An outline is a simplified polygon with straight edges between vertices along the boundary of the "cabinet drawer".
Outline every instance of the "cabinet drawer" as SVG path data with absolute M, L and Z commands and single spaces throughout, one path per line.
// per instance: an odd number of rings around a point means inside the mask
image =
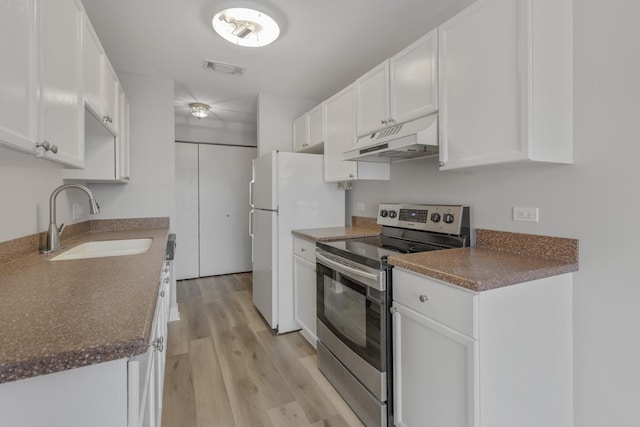
M 294 254 L 303 258 L 310 262 L 315 264 L 315 242 L 314 242 L 299 238 L 294 238 Z
M 473 338 L 478 338 L 477 325 L 473 323 L 477 313 L 477 294 L 473 292 L 437 281 L 396 267 L 393 271 L 393 300 L 447 326 Z

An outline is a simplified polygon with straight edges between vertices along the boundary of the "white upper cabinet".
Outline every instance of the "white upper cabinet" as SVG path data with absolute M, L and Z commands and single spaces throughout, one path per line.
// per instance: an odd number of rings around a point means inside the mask
M 572 13 L 571 0 L 480 0 L 439 27 L 439 137 L 441 170 L 467 168 L 485 165 L 535 161 L 557 163 L 572 163 L 573 144 L 572 139 Z
M 104 60 L 105 56 L 104 51 L 96 34 L 87 16 L 85 14 L 84 25 L 83 62 L 84 76 L 84 92 L 85 108 L 92 112 L 97 118 L 101 119 L 102 115 L 104 94 Z
M 119 93 L 119 83 L 117 75 L 113 69 L 107 57 L 104 57 L 104 101 L 102 115 L 103 124 L 116 136 L 118 132 L 118 119 Z
M 390 117 L 392 121 L 401 123 L 438 111 L 437 92 L 437 29 L 429 33 L 390 59 Z
M 62 0 L 55 2 L 40 0 L 0 3 L 0 53 L 2 57 L 0 74 L 0 144 L 27 153 L 36 153 L 36 144 L 46 142 L 51 149 L 43 153 L 45 158 L 74 167 L 82 167 L 84 157 L 82 115 L 82 72 L 81 55 L 82 5 L 74 0 Z
M 374 68 L 356 81 L 357 117 L 357 136 L 360 137 L 392 125 L 405 122 L 434 112 L 438 110 L 437 93 L 437 31 L 433 30 L 429 33 L 391 58 Z
M 367 162 L 345 161 L 343 153 L 352 148 L 356 141 L 355 118 L 356 114 L 355 97 L 355 84 L 352 84 L 328 100 L 324 103 L 326 136 L 324 147 L 324 182 L 333 182 L 368 179 L 389 180 L 390 176 L 390 165 L 386 163 L 373 163 Z
M 325 120 L 323 104 L 320 104 L 294 121 L 294 152 L 317 153 L 323 153 L 325 138 Z
M 119 108 L 120 102 L 120 89 L 117 75 L 111 65 L 89 20 L 85 14 L 84 43 L 83 50 L 84 56 L 83 60 L 84 72 L 84 94 L 85 108 L 93 114 L 113 135 L 117 135 L 121 128 L 118 122 L 120 114 Z
M 47 0 L 37 1 L 40 55 L 39 125 L 38 141 L 42 142 L 46 141 L 52 146 L 57 146 L 57 153 L 52 150 L 46 152 L 45 157 L 70 166 L 82 167 L 84 162 L 82 77 L 83 69 L 81 60 L 82 20 L 82 5 L 77 0 L 61 0 L 54 2 Z
M 293 148 L 295 152 L 299 152 L 305 149 L 308 144 L 308 114 L 306 113 L 295 119 L 293 125 Z
M 384 62 L 368 72 L 356 81 L 357 113 L 357 135 L 362 136 L 370 133 L 378 129 L 386 127 L 390 117 L 389 110 L 389 61 L 385 60 Z
M 34 0 L 27 0 L 14 2 L 3 2 L 0 6 L 0 56 L 2 63 L 0 70 L 0 144 L 27 152 L 34 152 L 36 136 L 35 119 L 36 108 L 35 55 L 34 47 L 35 37 Z
M 118 167 L 119 171 L 118 180 L 124 182 L 128 182 L 130 178 L 130 160 L 129 151 L 130 143 L 129 139 L 130 135 L 129 128 L 129 123 L 130 107 L 129 102 L 124 91 L 119 84 L 119 108 L 118 121 L 120 128 L 118 132 L 118 154 L 119 163 Z

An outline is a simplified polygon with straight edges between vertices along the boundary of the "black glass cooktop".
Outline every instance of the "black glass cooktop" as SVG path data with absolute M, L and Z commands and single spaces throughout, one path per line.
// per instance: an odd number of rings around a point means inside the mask
M 386 268 L 388 265 L 386 261 L 388 256 L 400 253 L 412 253 L 443 249 L 442 247 L 384 236 L 337 241 L 321 242 L 317 242 L 317 247 L 326 251 L 369 266 L 375 268 Z

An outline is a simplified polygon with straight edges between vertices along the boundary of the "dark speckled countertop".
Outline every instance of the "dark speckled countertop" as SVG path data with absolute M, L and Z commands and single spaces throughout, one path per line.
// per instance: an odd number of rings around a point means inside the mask
M 158 282 L 163 264 L 169 225 L 162 228 L 132 229 L 117 231 L 93 231 L 64 242 L 66 249 L 88 241 L 140 238 L 150 237 L 154 239 L 148 251 L 142 254 L 126 256 L 60 261 L 48 261 L 65 250 L 48 255 L 34 253 L 0 265 L 0 379 L 1 383 L 132 356 L 146 351 L 158 289 Z
M 311 241 L 331 241 L 358 238 L 374 237 L 379 235 L 381 231 L 381 226 L 376 223 L 376 218 L 372 218 L 352 216 L 352 226 L 344 226 L 324 228 L 293 230 L 291 235 Z
M 388 260 L 392 265 L 472 290 L 479 292 L 576 271 L 578 270 L 578 241 L 574 239 L 534 235 L 477 229 L 476 234 L 476 247 L 444 250 L 391 256 Z

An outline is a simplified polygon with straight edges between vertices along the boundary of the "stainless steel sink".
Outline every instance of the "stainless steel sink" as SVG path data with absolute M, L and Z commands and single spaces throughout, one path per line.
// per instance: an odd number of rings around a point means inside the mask
M 141 254 L 147 251 L 153 242 L 153 238 L 139 238 L 135 239 L 119 240 L 96 241 L 84 243 L 70 249 L 51 259 L 53 261 L 80 259 L 105 257 L 122 256 Z

